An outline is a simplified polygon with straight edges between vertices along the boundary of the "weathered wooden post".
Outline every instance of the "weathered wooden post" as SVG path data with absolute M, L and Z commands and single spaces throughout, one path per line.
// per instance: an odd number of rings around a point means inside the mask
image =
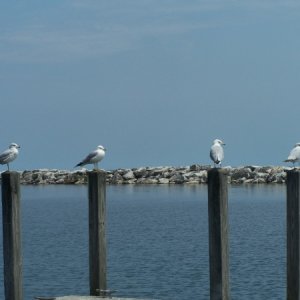
M 300 241 L 299 237 L 300 227 L 300 207 L 299 203 L 300 197 L 300 170 L 291 170 L 287 172 L 287 182 L 286 180 L 287 188 L 287 245 L 287 300 L 300 300 L 300 291 L 299 287 L 300 275 L 300 247 L 299 243 Z
M 22 267 L 22 256 L 21 237 L 20 194 L 20 177 L 18 172 L 4 172 L 1 177 L 2 183 L 2 203 L 3 225 L 3 248 L 4 270 L 4 280 L 5 300 L 23 300 Z
M 209 227 L 209 254 L 210 276 L 210 300 L 226 300 L 230 299 L 229 272 L 229 244 L 228 237 L 229 233 L 228 220 L 228 199 L 227 174 L 224 169 L 215 168 L 208 170 L 208 205 Z
M 105 236 L 106 202 L 106 176 L 105 172 L 99 171 L 88 172 L 88 186 L 89 208 L 89 261 L 90 283 L 90 296 L 97 296 L 101 295 L 101 290 L 105 291 L 107 286 L 106 279 L 106 241 Z

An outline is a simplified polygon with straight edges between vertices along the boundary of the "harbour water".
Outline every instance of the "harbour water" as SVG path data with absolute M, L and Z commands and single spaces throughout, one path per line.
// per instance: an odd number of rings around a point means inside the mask
M 108 288 L 117 290 L 116 296 L 143 298 L 168 299 L 209 299 L 207 185 L 143 185 L 118 185 L 107 187 L 107 220 Z M 88 295 L 88 235 L 87 186 L 54 185 L 52 186 L 22 186 L 22 228 L 24 299 L 29 300 L 36 296 L 59 296 L 77 294 Z M 284 299 L 286 286 L 285 277 L 286 251 L 285 226 L 285 185 L 243 185 L 229 187 L 230 257 L 230 271 L 231 299 L 246 300 Z M 0 299 L 4 299 L 3 276 L 3 261 L 1 257 L 0 264 Z M 1 229 L 0 252 L 2 257 L 2 231 Z

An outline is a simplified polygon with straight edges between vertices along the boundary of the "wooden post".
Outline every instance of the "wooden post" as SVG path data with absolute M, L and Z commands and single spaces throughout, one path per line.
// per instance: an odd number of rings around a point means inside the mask
M 299 203 L 300 197 L 300 170 L 291 170 L 287 172 L 287 236 L 287 300 L 299 300 L 300 298 L 299 279 L 300 281 L 300 262 L 299 257 L 300 249 L 299 245 L 300 209 Z
M 89 261 L 90 283 L 90 296 L 100 296 L 102 290 L 106 290 L 106 246 L 105 231 L 106 199 L 106 176 L 105 172 L 99 171 L 88 172 L 88 186 L 89 208 Z
M 210 300 L 226 300 L 230 299 L 229 272 L 229 261 L 228 222 L 228 198 L 227 177 L 226 170 L 214 168 L 208 171 L 208 204 L 209 226 L 209 254 L 210 276 Z
M 20 177 L 18 172 L 4 172 L 1 177 L 2 181 L 2 203 L 3 225 L 3 248 L 4 270 L 4 278 L 5 300 L 23 300 L 22 273 L 22 255 L 21 238 L 20 194 Z

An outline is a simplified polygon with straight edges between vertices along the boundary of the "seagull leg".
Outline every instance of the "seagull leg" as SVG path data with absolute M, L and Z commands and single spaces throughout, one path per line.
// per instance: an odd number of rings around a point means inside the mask
M 9 163 L 7 163 L 8 171 L 10 171 L 9 167 Z

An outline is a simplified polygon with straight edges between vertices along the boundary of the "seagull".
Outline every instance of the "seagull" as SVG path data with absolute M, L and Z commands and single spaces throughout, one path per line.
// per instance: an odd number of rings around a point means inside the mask
M 11 143 L 8 149 L 4 151 L 4 152 L 0 154 L 0 164 L 7 164 L 8 170 L 9 172 L 9 163 L 16 159 L 19 153 L 18 149 L 21 147 L 19 145 L 15 143 Z
M 225 145 L 225 143 L 219 139 L 215 139 L 213 142 L 213 145 L 211 146 L 210 153 L 210 157 L 214 163 L 214 166 L 219 165 L 221 166 L 221 162 L 224 158 L 224 151 L 222 145 Z
M 292 162 L 294 166 L 295 164 L 295 162 L 299 162 L 300 160 L 300 143 L 296 143 L 294 147 L 291 151 L 288 157 L 284 162 Z
M 89 154 L 79 163 L 74 167 L 81 166 L 83 166 L 87 164 L 94 164 L 94 169 L 98 170 L 98 162 L 99 162 L 104 158 L 106 149 L 103 146 L 99 145 L 96 150 L 95 150 Z

